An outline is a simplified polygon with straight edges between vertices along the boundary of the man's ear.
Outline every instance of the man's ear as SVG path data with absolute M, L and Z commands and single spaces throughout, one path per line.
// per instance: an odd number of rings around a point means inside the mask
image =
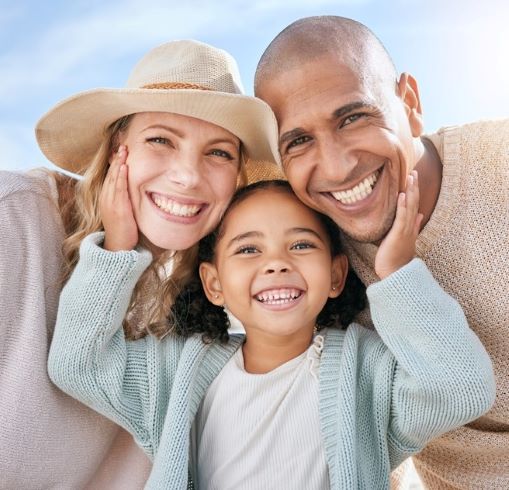
M 337 298 L 342 292 L 344 288 L 346 279 L 348 272 L 349 267 L 347 258 L 345 254 L 340 254 L 333 258 L 332 263 L 331 288 L 329 294 L 329 298 Z
M 218 276 L 217 269 L 214 264 L 207 262 L 202 262 L 199 267 L 199 271 L 200 277 L 204 291 L 209 301 L 216 306 L 224 306 L 224 298 L 222 292 L 222 290 Z
M 412 134 L 412 136 L 419 137 L 423 132 L 424 128 L 422 114 L 422 110 L 417 82 L 409 73 L 402 73 L 398 82 L 398 86 L 399 96 L 404 103 Z

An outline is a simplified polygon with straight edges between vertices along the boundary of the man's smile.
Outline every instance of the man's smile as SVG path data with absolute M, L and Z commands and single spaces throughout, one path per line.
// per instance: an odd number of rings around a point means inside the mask
M 381 169 L 380 168 L 365 178 L 359 183 L 350 189 L 341 191 L 329 192 L 335 199 L 343 204 L 352 204 L 367 198 L 371 193 L 381 173 Z

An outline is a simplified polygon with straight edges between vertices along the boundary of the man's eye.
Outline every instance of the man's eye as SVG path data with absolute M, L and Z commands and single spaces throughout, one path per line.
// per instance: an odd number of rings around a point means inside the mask
M 303 144 L 311 140 L 311 137 L 304 135 L 302 136 L 300 136 L 294 139 L 288 144 L 287 149 L 287 150 L 293 147 L 295 147 Z
M 341 126 L 342 127 L 353 123 L 360 119 L 366 115 L 365 113 L 360 113 L 356 114 L 353 114 L 347 117 L 342 121 Z
M 228 152 L 220 149 L 213 149 L 210 153 L 210 155 L 216 156 L 227 159 L 228 160 L 233 160 L 233 159 L 232 155 Z

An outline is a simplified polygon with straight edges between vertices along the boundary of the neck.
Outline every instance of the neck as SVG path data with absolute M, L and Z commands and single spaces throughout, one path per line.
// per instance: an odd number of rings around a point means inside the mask
M 305 352 L 311 343 L 313 335 L 313 326 L 312 328 L 301 331 L 296 335 L 281 336 L 268 334 L 246 328 L 246 341 L 243 346 L 244 368 L 248 373 L 257 374 L 262 374 L 270 372 L 283 364 Z
M 420 193 L 420 201 L 419 210 L 424 216 L 422 221 L 421 230 L 429 220 L 436 206 L 440 192 L 442 177 L 442 164 L 437 151 L 433 144 L 425 138 L 420 138 L 418 145 L 419 145 L 418 154 L 420 155 L 415 168 L 418 172 L 419 187 Z

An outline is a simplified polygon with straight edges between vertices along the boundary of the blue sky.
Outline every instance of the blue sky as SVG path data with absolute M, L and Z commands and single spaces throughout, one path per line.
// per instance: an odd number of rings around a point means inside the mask
M 135 63 L 152 47 L 172 39 L 194 38 L 226 49 L 237 59 L 247 93 L 252 93 L 252 80 L 257 61 L 266 46 L 276 34 L 294 20 L 305 16 L 326 14 L 343 15 L 363 22 L 375 32 L 392 54 L 398 70 L 411 72 L 419 81 L 427 131 L 432 131 L 443 125 L 457 124 L 483 118 L 509 116 L 509 2 L 505 0 L 395 0 L 385 1 L 363 0 L 254 0 L 250 1 L 224 0 L 215 2 L 195 0 L 109 1 L 90 0 L 41 2 L 0 0 L 0 169 L 23 169 L 50 164 L 39 151 L 34 137 L 33 128 L 39 117 L 61 99 L 80 91 L 98 87 L 122 87 Z

